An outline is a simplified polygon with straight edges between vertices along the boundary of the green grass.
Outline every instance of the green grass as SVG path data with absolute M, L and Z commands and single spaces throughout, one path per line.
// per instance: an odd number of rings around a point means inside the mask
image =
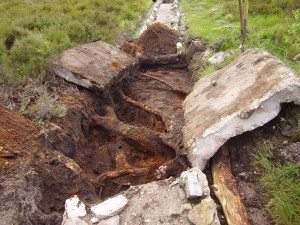
M 300 2 L 297 0 L 268 0 L 264 1 L 254 0 L 250 1 L 247 40 L 246 38 L 245 49 L 250 48 L 264 48 L 276 56 L 299 73 L 300 73 L 300 64 L 292 60 L 296 54 L 300 53 Z M 234 0 L 182 0 L 184 10 L 186 14 L 188 24 L 190 28 L 189 33 L 194 36 L 206 39 L 210 43 L 226 38 L 230 40 L 222 46 L 221 50 L 234 49 L 238 49 L 240 44 L 240 27 L 238 5 L 238 1 Z M 201 76 L 215 69 L 209 67 L 199 76 Z M 225 26 L 229 26 L 232 28 L 221 28 Z
M 143 14 L 147 11 L 151 4 L 149 0 L 57 0 L 2 0 L 0 3 L 0 73 L 2 73 L 0 80 L 0 84 L 7 79 L 14 79 L 23 80 L 28 77 L 35 78 L 39 78 L 43 76 L 51 58 L 56 56 L 64 50 L 80 44 L 99 39 L 109 43 L 114 44 L 117 37 L 123 33 L 134 29 Z
M 265 143 L 260 150 L 254 157 L 254 163 L 256 167 L 262 174 L 260 181 L 263 186 L 265 190 L 265 195 L 269 201 L 267 208 L 272 218 L 276 225 L 296 225 L 300 224 L 300 165 L 294 164 L 282 164 L 271 162 L 276 147 L 269 143 Z

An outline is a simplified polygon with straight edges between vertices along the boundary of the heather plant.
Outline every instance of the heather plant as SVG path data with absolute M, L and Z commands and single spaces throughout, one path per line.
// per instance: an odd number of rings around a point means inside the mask
M 48 0 L 39 1 L 17 0 L 2 0 L 0 3 L 0 70 L 4 74 L 0 78 L 0 83 L 5 81 L 4 77 L 11 79 L 23 80 L 29 77 L 34 78 L 40 78 L 45 72 L 50 62 L 50 59 L 60 54 L 65 49 L 95 40 L 101 40 L 109 43 L 114 44 L 118 36 L 124 32 L 128 32 L 136 26 L 142 16 L 150 6 L 151 1 L 145 0 L 117 0 L 113 1 L 109 0 L 58 0 L 54 1 Z

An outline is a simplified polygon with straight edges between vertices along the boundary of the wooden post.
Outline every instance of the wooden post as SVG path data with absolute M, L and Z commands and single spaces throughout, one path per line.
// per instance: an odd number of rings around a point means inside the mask
M 229 155 L 227 147 L 223 145 L 214 157 L 212 169 L 214 185 L 214 191 L 218 199 L 222 206 L 228 225 L 250 225 L 249 221 L 248 214 L 242 200 L 237 188 L 237 182 L 231 171 Z

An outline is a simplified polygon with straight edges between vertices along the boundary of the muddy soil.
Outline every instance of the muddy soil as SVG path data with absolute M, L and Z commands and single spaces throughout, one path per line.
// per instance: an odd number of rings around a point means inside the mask
M 145 149 L 142 143 L 137 143 L 137 139 L 122 135 L 113 127 L 107 128 L 100 125 L 92 125 L 87 135 L 87 141 L 83 148 L 77 150 L 73 158 L 86 173 L 90 179 L 94 181 L 97 189 L 103 198 L 115 194 L 131 185 L 135 185 L 148 182 L 153 180 L 162 179 L 173 175 L 177 175 L 186 167 L 186 163 L 181 145 L 182 135 L 180 130 L 183 124 L 183 118 L 181 104 L 185 96 L 171 91 L 166 85 L 143 75 L 150 74 L 155 77 L 164 79 L 167 83 L 177 86 L 189 84 L 189 78 L 187 74 L 184 70 L 174 71 L 166 71 L 158 69 L 141 73 L 136 77 L 129 78 L 124 80 L 119 84 L 112 88 L 112 92 L 108 99 L 103 103 L 104 107 L 99 109 L 102 117 L 108 113 L 104 110 L 108 106 L 115 111 L 118 122 L 130 126 L 130 128 L 137 128 L 138 132 L 147 139 L 148 132 L 152 132 L 157 137 L 165 137 L 170 145 L 167 145 L 162 142 L 155 148 L 161 148 L 159 152 L 149 149 Z M 153 140 L 153 148 L 157 144 Z M 135 103 L 142 103 L 142 105 Z M 113 170 L 115 173 L 111 174 Z
M 142 184 L 172 176 L 178 176 L 188 165 L 182 145 L 182 137 L 183 115 L 181 104 L 185 97 L 183 93 L 172 90 L 168 85 L 186 90 L 190 84 L 190 78 L 184 69 L 170 70 L 161 67 L 147 70 L 141 69 L 137 76 L 127 78 L 114 86 L 108 96 L 103 99 L 97 93 L 65 83 L 58 87 L 59 101 L 68 106 L 68 111 L 65 117 L 53 120 L 40 131 L 34 124 L 18 115 L 13 120 L 8 116 L 16 114 L 2 108 L 6 113 L 1 113 L 1 124 L 0 147 L 1 173 L 14 167 L 11 174 L 16 173 L 18 163 L 27 159 L 31 169 L 36 171 L 40 198 L 33 200 L 39 209 L 32 221 L 37 224 L 59 224 L 64 210 L 64 200 L 75 194 L 88 204 L 115 194 L 133 185 Z
M 98 195 L 103 198 L 113 195 L 131 186 L 165 178 L 171 176 L 178 176 L 188 165 L 181 142 L 182 138 L 181 128 L 183 124 L 183 115 L 181 104 L 185 97 L 182 93 L 173 92 L 168 86 L 151 77 L 163 80 L 167 83 L 178 88 L 186 88 L 190 83 L 190 78 L 185 70 L 167 70 L 163 68 L 156 68 L 146 71 L 142 70 L 136 77 L 127 78 L 112 88 L 110 94 L 102 101 L 96 94 L 84 89 L 76 90 L 73 86 L 62 91 L 61 102 L 67 104 L 69 109 L 67 115 L 63 118 L 52 121 L 55 125 L 50 126 L 46 131 L 45 139 L 48 146 L 63 153 L 71 158 L 79 165 L 93 185 Z M 95 122 L 94 117 L 117 122 L 112 125 Z M 122 125 L 122 129 L 130 129 L 134 132 L 127 136 L 117 127 Z M 65 199 L 61 196 L 55 196 L 61 202 L 56 204 L 62 206 Z M 53 211 L 63 212 L 63 207 L 59 207 Z M 151 140 L 149 133 L 158 139 Z M 147 144 L 152 145 L 154 149 L 148 148 Z M 49 193 L 46 197 L 52 197 L 53 193 Z M 140 139 L 136 138 L 140 135 Z

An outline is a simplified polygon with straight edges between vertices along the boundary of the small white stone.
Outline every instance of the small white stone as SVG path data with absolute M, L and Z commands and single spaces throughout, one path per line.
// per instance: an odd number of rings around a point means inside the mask
M 224 62 L 227 57 L 226 53 L 224 52 L 220 52 L 214 55 L 208 59 L 208 62 L 212 64 L 218 64 Z
M 127 198 L 125 196 L 121 195 L 120 195 L 113 198 L 111 198 L 99 204 L 95 205 L 91 207 L 91 210 L 96 217 L 100 219 L 105 219 L 109 217 L 113 216 L 117 214 L 124 209 L 128 202 Z
M 209 196 L 210 195 L 210 191 L 206 177 L 206 176 L 200 169 L 196 168 L 192 168 L 191 170 L 185 171 L 181 174 L 179 183 L 181 187 L 184 187 L 185 193 L 187 198 L 192 198 L 199 197 L 204 196 L 202 195 Z
M 65 209 L 68 216 L 69 217 L 84 217 L 87 213 L 86 214 L 85 204 L 81 202 L 77 196 L 74 197 L 66 200 L 65 205 Z
M 92 219 L 91 217 L 91 221 L 90 219 L 91 223 L 95 224 L 93 223 L 98 223 L 100 220 L 98 218 L 94 217 Z
M 181 42 L 178 42 L 176 45 L 177 50 L 177 54 L 182 54 L 184 51 L 185 50 Z

